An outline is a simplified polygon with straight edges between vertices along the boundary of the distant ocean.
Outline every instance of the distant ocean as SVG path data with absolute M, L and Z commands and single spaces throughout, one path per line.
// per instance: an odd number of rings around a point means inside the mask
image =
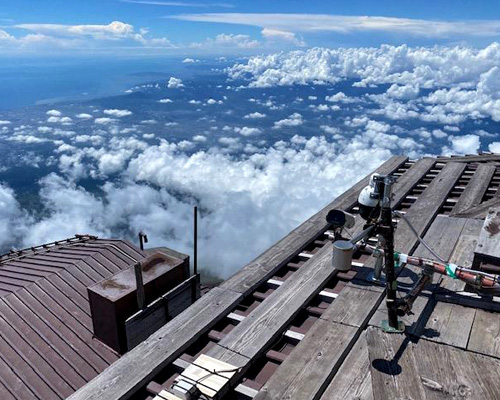
M 149 81 L 168 78 L 173 74 L 183 77 L 191 75 L 191 70 L 181 63 L 182 59 L 175 58 L 155 57 L 157 58 L 123 59 L 96 58 L 92 60 L 76 58 L 66 59 L 0 59 L 0 110 L 4 110 L 33 105 L 69 100 L 82 100 L 121 94 L 125 90 L 134 85 Z

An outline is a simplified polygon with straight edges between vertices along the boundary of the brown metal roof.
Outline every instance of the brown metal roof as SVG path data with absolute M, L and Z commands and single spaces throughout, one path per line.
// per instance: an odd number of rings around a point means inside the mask
M 96 376 L 120 356 L 94 338 L 87 291 L 86 287 L 129 267 L 146 254 L 126 241 L 101 239 L 91 236 L 78 236 L 67 240 L 7 254 L 0 257 L 0 399 L 52 399 L 65 398 Z

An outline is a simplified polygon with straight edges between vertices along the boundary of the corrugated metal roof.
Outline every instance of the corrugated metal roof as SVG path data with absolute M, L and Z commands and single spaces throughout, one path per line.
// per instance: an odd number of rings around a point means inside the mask
M 67 240 L 17 252 L 12 252 L 0 257 L 0 399 L 52 399 L 65 398 L 101 372 L 120 356 L 93 337 L 91 316 L 87 292 L 88 286 L 129 267 L 146 255 L 127 241 L 102 239 L 90 236 L 79 236 Z

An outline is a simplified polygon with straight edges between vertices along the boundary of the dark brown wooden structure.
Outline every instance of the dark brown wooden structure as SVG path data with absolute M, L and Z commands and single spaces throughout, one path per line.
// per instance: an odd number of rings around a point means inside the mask
M 64 399 L 98 375 L 119 358 L 119 354 L 96 338 L 95 331 L 101 329 L 102 321 L 121 322 L 124 328 L 125 320 L 137 311 L 136 286 L 134 276 L 134 264 L 150 260 L 152 256 L 124 240 L 101 239 L 87 235 L 78 235 L 73 238 L 18 251 L 13 251 L 0 257 L 0 399 Z M 144 279 L 148 302 L 153 301 L 189 277 L 189 257 L 162 247 L 163 257 L 155 265 L 147 264 Z M 189 287 L 189 300 L 182 304 L 183 310 L 192 303 L 192 295 L 198 294 Z M 92 308 L 89 300 L 89 294 L 101 296 L 101 300 L 95 300 Z M 136 327 L 143 329 L 143 325 L 136 319 Z M 111 309 L 113 305 L 118 305 L 117 309 Z M 160 324 L 151 333 L 166 322 Z
M 331 263 L 331 245 L 325 234 L 329 227 L 325 220 L 328 210 L 335 208 L 357 213 L 357 194 L 368 182 L 367 176 L 219 286 L 215 288 L 71 396 L 70 400 L 169 399 L 165 391 L 179 375 L 192 371 L 194 362 L 202 355 L 235 367 L 225 376 L 221 376 L 220 389 L 214 397 L 228 399 L 378 399 L 401 398 L 424 399 L 500 399 L 499 362 L 500 303 L 494 298 L 485 299 L 469 293 L 461 282 L 437 275 L 415 302 L 412 315 L 403 318 L 406 325 L 406 334 L 386 334 L 379 329 L 381 320 L 387 317 L 383 289 L 366 279 L 375 262 L 368 254 L 356 253 L 351 272 L 338 272 Z M 427 158 L 415 161 L 395 156 L 376 169 L 381 173 L 393 173 L 399 178 L 394 188 L 394 207 L 405 215 L 441 256 L 461 265 L 491 268 L 492 253 L 500 249 L 488 245 L 487 259 L 475 250 L 488 210 L 500 204 L 500 155 L 487 154 L 478 156 Z M 395 250 L 425 257 L 430 257 L 404 222 L 397 221 Z M 417 268 L 406 266 L 399 270 L 399 292 L 405 294 L 417 278 Z M 352 235 L 360 231 L 364 223 L 358 217 Z

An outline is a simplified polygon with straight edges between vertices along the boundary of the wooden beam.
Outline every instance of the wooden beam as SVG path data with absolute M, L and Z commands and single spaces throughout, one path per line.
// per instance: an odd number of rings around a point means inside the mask
M 459 214 L 466 211 L 472 207 L 479 205 L 496 170 L 495 166 L 484 164 L 479 165 L 471 179 L 452 210 L 452 214 Z

